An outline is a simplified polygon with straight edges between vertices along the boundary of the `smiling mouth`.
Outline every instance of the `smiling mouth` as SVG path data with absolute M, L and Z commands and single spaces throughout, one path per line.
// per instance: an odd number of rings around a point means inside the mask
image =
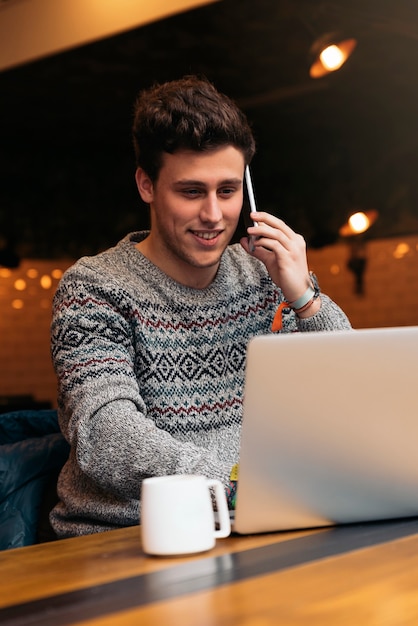
M 211 240 L 216 238 L 220 233 L 219 231 L 202 232 L 198 231 L 192 231 L 193 234 L 197 237 L 206 240 Z

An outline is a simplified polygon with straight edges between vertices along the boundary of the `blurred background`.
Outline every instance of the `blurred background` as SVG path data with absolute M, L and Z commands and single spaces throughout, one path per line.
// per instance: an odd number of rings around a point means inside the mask
M 347 311 L 356 327 L 418 324 L 418 174 L 418 6 L 415 0 L 208 0 L 112 1 L 82 0 L 1 0 L 0 5 L 0 319 L 1 347 L 0 360 L 7 365 L 0 394 L 21 393 L 20 379 L 28 380 L 28 371 L 17 373 L 11 353 L 27 360 L 34 336 L 41 344 L 32 355 L 34 364 L 48 360 L 50 302 L 61 272 L 80 255 L 93 254 L 114 244 L 129 231 L 148 227 L 148 215 L 137 194 L 134 181 L 135 164 L 131 141 L 132 107 L 139 89 L 193 72 L 205 76 L 240 105 L 252 124 L 258 148 L 251 168 L 259 207 L 283 218 L 307 239 L 310 263 L 319 275 L 323 288 Z M 351 54 L 337 71 L 311 70 L 316 55 L 327 43 L 341 44 Z M 50 363 L 34 386 L 37 394 L 52 396 Z M 346 220 L 358 211 L 370 218 L 364 233 L 353 231 Z M 41 309 L 43 317 L 35 329 L 28 320 L 35 319 Z M 38 391 L 46 379 L 47 390 Z
M 204 74 L 243 108 L 252 124 L 259 148 L 252 166 L 259 206 L 280 216 L 305 235 L 311 248 L 335 242 L 340 228 L 354 209 L 378 209 L 379 217 L 370 236 L 381 237 L 418 231 L 417 175 L 418 155 L 417 113 L 418 109 L 418 8 L 415 0 L 220 0 L 109 36 L 4 68 L 0 75 L 0 126 L 1 142 L 0 237 L 20 255 L 43 258 L 75 257 L 110 246 L 129 229 L 147 225 L 147 214 L 139 202 L 133 180 L 134 163 L 130 132 L 133 103 L 140 88 L 190 73 Z M 309 74 L 311 47 L 323 36 L 332 33 L 358 41 L 353 54 L 340 70 L 313 80 Z M 0 4 L 0 21 L 14 10 L 49 4 L 43 0 L 7 0 Z M 82 6 L 79 20 L 88 20 L 88 0 Z M 13 46 L 18 40 L 17 36 L 10 38 Z M 35 20 L 32 31 L 41 27 Z

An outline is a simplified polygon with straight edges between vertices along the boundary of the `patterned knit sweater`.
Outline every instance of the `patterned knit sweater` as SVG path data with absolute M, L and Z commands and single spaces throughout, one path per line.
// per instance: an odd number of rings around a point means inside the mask
M 263 264 L 246 253 L 239 244 L 230 246 L 224 253 L 215 280 L 207 289 L 197 290 L 178 284 L 162 272 L 133 246 L 144 237 L 146 233 L 132 233 L 114 247 L 94 257 L 83 257 L 65 273 L 55 295 L 51 333 L 53 361 L 58 380 L 58 408 L 61 429 L 71 445 L 70 457 L 60 476 L 58 487 L 60 501 L 51 514 L 51 523 L 60 537 L 91 533 L 117 527 L 138 524 L 140 517 L 140 490 L 143 477 L 179 473 L 195 473 L 219 479 L 227 486 L 231 468 L 239 459 L 239 452 L 246 346 L 252 336 L 269 333 L 274 314 L 284 295 L 272 282 Z M 346 316 L 328 297 L 322 296 L 321 310 L 309 319 L 299 319 L 291 312 L 285 314 L 283 332 L 342 329 L 351 328 Z

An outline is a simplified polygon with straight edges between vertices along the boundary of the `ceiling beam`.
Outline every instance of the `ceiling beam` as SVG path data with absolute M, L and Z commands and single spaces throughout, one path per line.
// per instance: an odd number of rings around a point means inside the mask
M 0 0 L 0 70 L 4 70 L 119 33 L 123 32 L 174 14 L 214 2 L 219 0 L 89 0 L 88 0 Z

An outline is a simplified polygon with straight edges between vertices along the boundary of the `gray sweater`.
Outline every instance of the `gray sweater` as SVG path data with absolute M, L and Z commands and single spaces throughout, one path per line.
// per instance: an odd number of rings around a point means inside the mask
M 132 233 L 113 248 L 95 256 L 82 258 L 65 273 L 55 294 L 51 332 L 53 362 L 58 380 L 58 408 L 61 429 L 71 445 L 70 457 L 59 478 L 58 489 L 60 501 L 51 514 L 51 522 L 58 536 L 64 537 L 90 533 L 139 523 L 141 481 L 148 476 L 181 473 L 195 473 L 219 479 L 227 486 L 231 468 L 239 459 L 239 453 L 246 347 L 252 336 L 270 333 L 272 320 L 283 295 L 272 282 L 263 264 L 246 253 L 238 243 L 225 250 L 216 278 L 207 289 L 197 290 L 176 283 L 145 258 L 134 246 L 146 233 Z M 348 329 L 350 325 L 344 313 L 327 297 L 323 295 L 321 309 L 311 318 L 299 319 L 290 311 L 285 312 L 282 332 Z

